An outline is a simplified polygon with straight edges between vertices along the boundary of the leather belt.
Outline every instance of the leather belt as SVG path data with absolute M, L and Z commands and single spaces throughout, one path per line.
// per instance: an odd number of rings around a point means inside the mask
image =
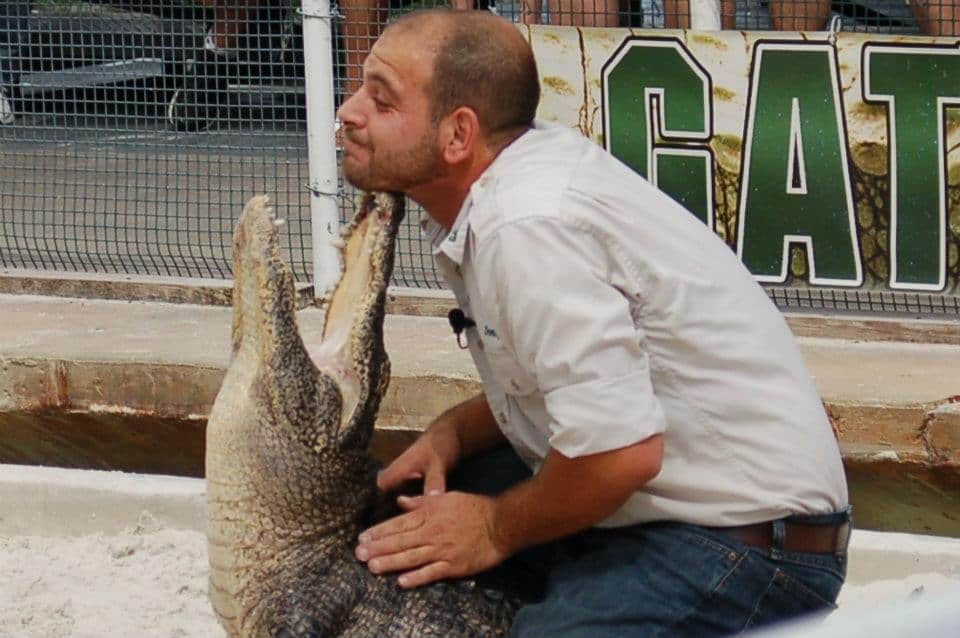
M 845 552 L 850 533 L 850 522 L 845 522 L 833 525 L 810 525 L 784 520 L 785 533 L 781 549 L 785 551 L 808 553 L 835 554 Z M 748 546 L 769 549 L 774 548 L 774 521 L 735 527 L 725 527 L 711 528 L 717 531 L 732 536 Z

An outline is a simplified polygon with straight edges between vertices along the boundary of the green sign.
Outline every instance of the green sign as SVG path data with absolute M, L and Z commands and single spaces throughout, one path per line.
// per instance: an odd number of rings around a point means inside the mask
M 729 118 L 732 90 L 707 69 L 721 66 L 722 60 L 699 60 L 679 37 L 628 37 L 601 70 L 603 139 L 609 151 L 671 195 L 722 236 L 759 281 L 777 283 L 799 280 L 813 286 L 870 287 L 920 291 L 942 291 L 957 284 L 960 238 L 960 151 L 950 164 L 948 137 L 960 137 L 960 78 L 960 49 L 954 46 L 890 44 L 860 38 L 859 69 L 840 68 L 837 42 L 801 40 L 757 40 L 750 45 L 744 106 L 735 111 L 740 122 L 721 122 L 720 107 Z M 740 136 L 714 133 L 721 123 Z

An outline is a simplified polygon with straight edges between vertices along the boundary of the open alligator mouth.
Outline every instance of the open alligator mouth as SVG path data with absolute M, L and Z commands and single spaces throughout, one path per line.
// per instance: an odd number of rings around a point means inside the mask
M 383 346 L 382 327 L 387 289 L 393 268 L 395 240 L 404 215 L 403 198 L 388 194 L 366 194 L 361 201 L 357 214 L 335 243 L 340 250 L 344 266 L 341 277 L 328 303 L 322 341 L 309 347 L 309 354 L 320 373 L 331 377 L 339 388 L 342 397 L 340 428 L 362 419 L 371 431 L 380 396 L 389 379 L 389 361 Z M 235 232 L 235 266 L 236 288 L 234 333 L 235 349 L 245 337 L 260 341 L 275 339 L 280 351 L 300 350 L 302 346 L 294 319 L 295 299 L 292 274 L 281 256 L 277 229 L 281 225 L 266 197 L 255 197 L 248 202 Z
M 404 214 L 401 196 L 377 194 L 363 196 L 358 213 L 338 242 L 344 261 L 344 271 L 328 305 L 322 341 L 309 353 L 302 340 L 296 322 L 296 300 L 292 273 L 280 254 L 278 230 L 281 224 L 265 196 L 249 200 L 235 230 L 233 352 L 231 363 L 210 413 L 207 429 L 208 531 L 211 567 L 211 599 L 230 636 L 247 636 L 249 626 L 257 626 L 266 593 L 280 591 L 296 564 L 317 563 L 335 545 L 355 535 L 359 517 L 372 497 L 371 462 L 366 451 L 380 402 L 389 380 L 389 363 L 382 339 L 386 292 L 392 272 L 395 240 Z M 293 564 L 284 566 L 279 557 L 284 557 Z
M 393 267 L 396 237 L 404 212 L 402 197 L 386 194 L 367 194 L 362 198 L 357 215 L 344 233 L 345 237 L 340 246 L 344 264 L 343 274 L 329 301 L 321 343 L 309 351 L 319 368 L 337 379 L 344 401 L 340 426 L 348 429 L 351 421 L 367 420 L 371 431 L 377 408 L 371 401 L 378 402 L 389 381 L 389 360 L 383 347 L 382 323 L 385 312 L 386 293 Z M 369 433 L 357 445 L 366 445 Z

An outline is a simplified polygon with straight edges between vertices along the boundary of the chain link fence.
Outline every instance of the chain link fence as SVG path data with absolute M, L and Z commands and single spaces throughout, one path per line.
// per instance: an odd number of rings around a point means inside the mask
M 302 21 L 297 4 L 288 0 L 97 0 L 0 0 L 0 266 L 58 271 L 212 279 L 230 279 L 232 228 L 243 202 L 254 193 L 269 193 L 284 217 L 283 249 L 298 282 L 312 282 L 312 248 L 308 180 Z M 806 0 L 722 0 L 720 20 L 725 29 L 824 29 L 831 17 L 843 30 L 905 34 L 960 33 L 960 12 L 953 18 L 953 4 L 896 0 Z M 563 25 L 639 27 L 689 27 L 689 0 L 450 0 L 451 6 L 492 10 L 517 22 Z M 334 80 L 336 104 L 358 87 L 362 59 L 388 20 L 400 12 L 445 1 L 343 0 L 334 9 Z M 782 306 L 960 314 L 955 298 L 903 294 L 770 288 L 775 300 Z M 422 211 L 412 206 L 399 245 L 395 284 L 425 288 L 441 287 L 429 250 L 417 229 Z M 341 219 L 350 215 L 354 193 L 340 182 Z
M 232 224 L 244 199 L 257 192 L 269 192 L 290 217 L 284 244 L 299 279 L 308 277 L 310 226 L 303 190 L 305 158 L 302 59 L 286 12 L 266 5 L 251 14 L 242 45 L 229 52 L 216 50 L 210 29 L 212 14 L 202 6 L 165 2 L 145 3 L 16 2 L 0 3 L 7 15 L 0 17 L 0 82 L 14 116 L 0 128 L 0 209 L 0 259 L 5 266 L 75 271 L 210 278 L 230 277 Z

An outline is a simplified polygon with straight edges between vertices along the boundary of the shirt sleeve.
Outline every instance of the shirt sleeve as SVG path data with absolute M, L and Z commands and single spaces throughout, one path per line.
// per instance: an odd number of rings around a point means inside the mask
M 549 445 L 566 456 L 576 457 L 629 446 L 665 430 L 665 418 L 652 386 L 649 355 L 642 347 L 643 331 L 634 325 L 628 298 L 609 281 L 613 255 L 601 238 L 581 224 L 549 217 L 535 217 L 507 224 L 489 238 L 481 252 L 492 275 L 488 281 L 504 335 L 504 345 L 516 356 L 517 364 L 535 379 L 550 419 Z

